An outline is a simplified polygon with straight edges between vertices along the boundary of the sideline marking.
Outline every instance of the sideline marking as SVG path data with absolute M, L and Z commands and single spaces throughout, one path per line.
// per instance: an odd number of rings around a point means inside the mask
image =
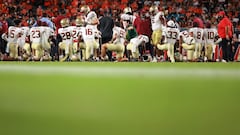
M 43 66 L 37 66 L 15 65 L 1 65 L 0 68 L 0 72 L 20 73 L 36 75 L 71 75 L 82 76 L 80 75 L 87 76 L 105 76 L 112 77 L 125 76 L 129 77 L 133 76 L 137 77 L 141 76 L 148 77 L 155 77 L 159 78 L 166 77 L 194 77 L 224 77 L 239 78 L 240 80 L 240 70 L 236 69 L 225 69 L 203 68 L 180 68 L 158 67 L 128 67 L 102 67 L 82 66 L 84 67 L 78 66 L 60 66 L 62 67 L 45 65 Z

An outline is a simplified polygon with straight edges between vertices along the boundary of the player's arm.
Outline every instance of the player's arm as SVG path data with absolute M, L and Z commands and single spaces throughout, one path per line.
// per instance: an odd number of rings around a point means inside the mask
M 95 39 L 97 39 L 101 38 L 101 32 L 100 31 L 96 29 L 95 34 Z
M 221 42 L 222 40 L 223 39 L 218 36 L 215 36 L 214 40 L 216 41 L 213 43 L 217 44 Z
M 164 26 L 166 26 L 166 22 L 167 23 L 165 16 L 164 18 L 164 13 L 162 12 L 160 12 L 159 19 Z
M 2 35 L 2 39 L 5 39 L 3 40 L 8 41 L 8 34 L 7 33 L 3 33 Z
M 114 43 L 114 41 L 118 38 L 119 38 L 118 34 L 114 32 L 113 36 L 110 42 L 110 43 Z
M 188 44 L 189 45 L 195 44 L 196 42 L 194 38 L 192 38 Z

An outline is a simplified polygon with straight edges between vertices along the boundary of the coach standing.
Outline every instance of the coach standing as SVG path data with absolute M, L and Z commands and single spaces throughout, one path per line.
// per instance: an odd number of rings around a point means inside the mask
M 102 38 L 101 44 L 105 44 L 109 42 L 110 41 L 111 41 L 113 34 L 114 21 L 111 16 L 110 13 L 110 11 L 106 11 L 108 10 L 104 11 L 104 16 L 99 19 L 100 25 L 99 23 L 98 28 L 102 35 L 101 34 Z M 112 52 L 110 51 L 108 51 L 107 54 L 109 58 L 110 61 L 112 61 Z
M 232 47 L 231 42 L 233 35 L 233 31 L 232 24 L 228 17 L 226 16 L 224 11 L 220 11 L 217 15 L 218 21 L 219 21 L 218 26 L 218 34 L 221 39 L 222 37 L 222 41 L 219 43 L 219 47 L 222 48 L 223 55 L 222 60 L 222 62 L 227 62 L 233 59 L 231 57 L 232 51 Z
M 144 35 L 148 36 L 149 39 L 151 39 L 152 32 L 151 25 L 151 21 L 149 13 L 148 13 L 146 8 L 144 8 L 139 12 L 140 14 L 140 15 L 136 17 L 136 18 L 133 23 L 133 24 L 136 29 L 138 35 Z M 146 49 L 149 50 L 152 57 L 153 58 L 154 56 L 153 47 L 150 43 L 149 41 L 147 44 L 146 42 Z M 142 51 L 141 53 L 143 53 Z

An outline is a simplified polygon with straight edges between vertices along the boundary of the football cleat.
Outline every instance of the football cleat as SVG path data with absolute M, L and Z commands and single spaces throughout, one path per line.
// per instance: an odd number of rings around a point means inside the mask
M 149 38 L 147 36 L 143 36 L 143 40 L 146 44 L 147 43 L 149 42 Z

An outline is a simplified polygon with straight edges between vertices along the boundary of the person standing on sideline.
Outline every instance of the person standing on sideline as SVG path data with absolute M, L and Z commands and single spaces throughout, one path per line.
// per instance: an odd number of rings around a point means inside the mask
M 114 21 L 110 15 L 111 14 L 107 11 L 105 11 L 104 14 L 104 16 L 99 19 L 100 25 L 99 23 L 98 28 L 102 35 L 101 36 L 102 40 L 101 38 L 100 49 L 102 44 L 103 45 L 107 43 L 112 40 L 113 33 Z M 112 52 L 110 51 L 108 51 L 107 54 L 110 61 L 112 61 Z
M 152 31 L 151 26 L 151 22 L 150 15 L 147 11 L 147 9 L 143 8 L 142 10 L 141 8 L 140 14 L 141 15 L 137 16 L 133 24 L 136 29 L 136 30 L 139 36 L 140 35 L 144 35 L 148 36 L 149 39 L 151 39 Z M 153 47 L 150 43 L 151 42 L 147 42 L 146 44 L 146 48 L 140 51 L 141 55 L 143 55 L 144 51 L 149 50 L 152 57 L 152 60 L 154 56 Z
M 218 21 L 219 21 L 218 26 L 218 34 L 221 39 L 222 37 L 222 41 L 219 43 L 219 47 L 222 48 L 223 55 L 222 58 L 222 62 L 227 62 L 233 59 L 231 57 L 232 51 L 231 53 L 232 49 L 231 40 L 233 36 L 233 31 L 232 24 L 228 17 L 226 16 L 224 11 L 220 11 L 217 15 Z

